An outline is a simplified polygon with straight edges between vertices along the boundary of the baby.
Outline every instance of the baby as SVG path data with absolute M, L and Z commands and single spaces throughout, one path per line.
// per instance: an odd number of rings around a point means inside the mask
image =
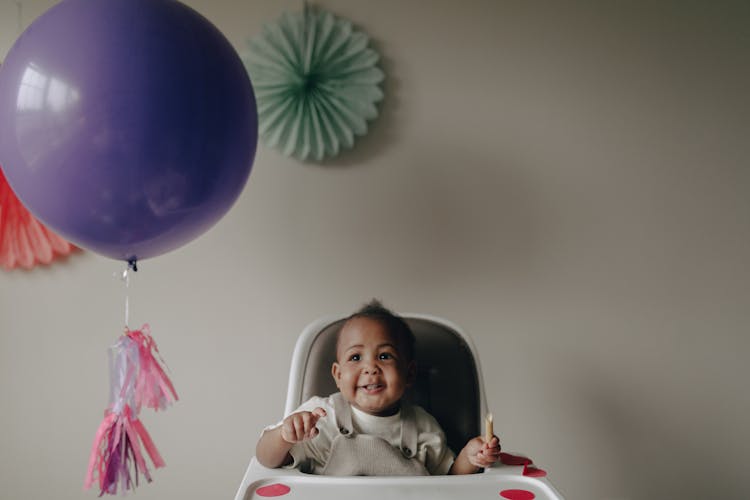
M 471 439 L 456 457 L 447 446 L 445 435 L 437 421 L 422 408 L 402 402 L 402 396 L 415 379 L 414 336 L 407 324 L 375 300 L 347 318 L 339 333 L 335 361 L 332 366 L 332 375 L 340 392 L 326 398 L 312 397 L 278 425 L 265 430 L 257 444 L 256 455 L 262 465 L 272 468 L 283 466 L 298 467 L 305 472 L 332 475 L 408 475 L 471 474 L 491 465 L 499 459 L 500 452 L 499 439 L 494 435 L 489 443 L 481 436 Z

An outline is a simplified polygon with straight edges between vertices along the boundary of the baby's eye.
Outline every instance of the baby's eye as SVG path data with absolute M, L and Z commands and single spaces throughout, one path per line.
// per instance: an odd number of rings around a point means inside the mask
M 392 359 L 394 358 L 392 354 L 388 353 L 382 353 L 379 355 L 379 359 L 383 360 L 387 360 Z
M 354 354 L 349 357 L 350 362 L 351 361 L 359 361 L 361 358 L 362 357 L 358 354 Z

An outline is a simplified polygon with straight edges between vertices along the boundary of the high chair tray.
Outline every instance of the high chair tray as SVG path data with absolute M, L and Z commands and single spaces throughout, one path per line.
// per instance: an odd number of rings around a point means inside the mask
M 457 476 L 339 477 L 310 475 L 294 470 L 268 469 L 257 463 L 252 464 L 237 496 L 237 500 L 265 499 L 278 497 L 282 500 L 294 500 L 298 499 L 313 500 L 351 499 L 362 500 L 404 499 L 457 500 L 479 499 L 496 500 L 559 500 L 563 498 L 546 479 L 523 476 L 523 466 L 497 466 L 479 474 Z

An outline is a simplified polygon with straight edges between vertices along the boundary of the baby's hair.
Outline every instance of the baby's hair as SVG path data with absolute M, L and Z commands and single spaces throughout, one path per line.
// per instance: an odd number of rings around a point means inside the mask
M 377 321 L 386 328 L 386 329 L 403 348 L 404 350 L 403 354 L 407 363 L 415 359 L 415 336 L 405 320 L 385 307 L 378 299 L 373 299 L 343 321 L 344 325 L 354 318 L 367 318 Z

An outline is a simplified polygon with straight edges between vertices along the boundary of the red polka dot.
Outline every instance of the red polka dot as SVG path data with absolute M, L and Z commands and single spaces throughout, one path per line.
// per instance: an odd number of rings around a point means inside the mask
M 520 490 L 516 489 L 514 490 L 504 490 L 500 492 L 500 496 L 510 500 L 531 500 L 535 498 L 535 496 L 532 492 L 525 490 Z
M 536 467 L 530 466 L 527 465 L 524 469 L 523 474 L 524 476 L 533 477 L 545 477 L 547 474 L 547 472 L 543 470 Z
M 279 483 L 268 485 L 257 489 L 255 493 L 260 496 L 265 497 L 272 497 L 281 496 L 285 495 L 290 492 L 290 487 Z

